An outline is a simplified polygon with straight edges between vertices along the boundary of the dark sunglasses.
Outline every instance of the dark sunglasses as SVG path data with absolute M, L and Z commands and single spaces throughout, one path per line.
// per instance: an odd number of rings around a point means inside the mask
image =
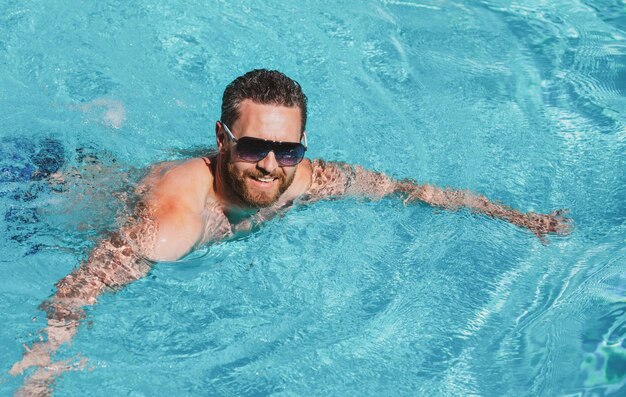
M 294 166 L 301 162 L 307 149 L 306 134 L 303 133 L 303 137 L 304 143 L 288 142 L 280 142 L 251 137 L 244 137 L 237 139 L 224 122 L 220 122 L 228 136 L 232 141 L 236 143 L 235 152 L 238 160 L 255 163 L 262 160 L 268 155 L 270 151 L 274 152 L 277 163 L 281 166 Z

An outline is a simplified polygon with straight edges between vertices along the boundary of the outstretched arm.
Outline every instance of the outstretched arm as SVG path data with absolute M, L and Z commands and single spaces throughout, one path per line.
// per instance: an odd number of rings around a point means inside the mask
M 406 203 L 418 200 L 430 205 L 452 210 L 466 208 L 473 212 L 504 220 L 521 227 L 528 229 L 544 241 L 544 236 L 549 233 L 566 234 L 570 232 L 570 219 L 565 217 L 566 210 L 558 210 L 548 214 L 542 214 L 533 212 L 523 213 L 517 210 L 497 202 L 492 202 L 485 197 L 466 190 L 443 189 L 430 185 L 420 185 L 407 180 L 396 183 L 397 192 L 404 194 Z
M 356 196 L 376 199 L 395 194 L 402 196 L 405 203 L 420 201 L 433 206 L 453 210 L 466 208 L 473 212 L 504 220 L 521 227 L 526 228 L 542 239 L 547 233 L 567 234 L 570 230 L 570 222 L 569 218 L 564 217 L 565 211 L 560 210 L 549 214 L 541 214 L 532 212 L 524 213 L 496 202 L 490 201 L 483 196 L 475 194 L 466 190 L 442 189 L 431 185 L 422 185 L 410 180 L 396 181 L 384 174 L 367 170 L 362 167 L 338 162 L 328 162 L 321 160 L 313 160 L 311 164 L 312 170 L 312 178 L 308 196 L 311 201 L 327 198 L 347 196 Z
M 347 196 L 364 197 L 374 199 L 378 199 L 397 192 L 397 183 L 389 177 L 383 173 L 374 172 L 367 170 L 360 166 L 355 166 L 341 162 L 333 162 L 317 159 L 311 161 L 311 184 L 306 194 L 306 201 L 314 201 L 331 198 L 338 198 Z
M 65 363 L 53 363 L 51 357 L 61 345 L 71 340 L 84 316 L 83 307 L 95 304 L 98 297 L 104 292 L 118 289 L 146 275 L 154 261 L 174 261 L 186 254 L 198 242 L 220 237 L 219 233 L 225 231 L 219 226 L 229 222 L 219 211 L 206 211 L 208 186 L 212 185 L 203 160 L 196 159 L 181 163 L 166 163 L 158 165 L 138 186 L 137 191 L 142 200 L 137 206 L 135 215 L 125 226 L 98 244 L 89 257 L 80 267 L 58 282 L 56 293 L 41 306 L 47 313 L 46 339 L 27 348 L 22 360 L 13 365 L 9 373 L 16 375 L 33 366 L 38 367 L 36 372 L 26 380 L 18 395 L 47 395 L 51 393 L 50 386 L 56 376 L 72 367 Z
M 10 374 L 15 375 L 21 374 L 29 367 L 37 367 L 37 371 L 26 380 L 18 395 L 49 395 L 50 387 L 56 377 L 73 366 L 65 362 L 54 363 L 51 358 L 60 346 L 71 341 L 84 315 L 83 308 L 96 303 L 98 296 L 107 290 L 114 290 L 146 275 L 152 264 L 144 257 L 153 244 L 149 237 L 155 235 L 151 221 L 146 218 L 123 228 L 98 244 L 86 262 L 70 274 L 58 282 L 56 293 L 40 306 L 47 313 L 47 326 L 44 330 L 48 338 L 36 343 L 29 347 L 25 346 L 26 351 L 21 361 L 14 364 L 10 370 Z

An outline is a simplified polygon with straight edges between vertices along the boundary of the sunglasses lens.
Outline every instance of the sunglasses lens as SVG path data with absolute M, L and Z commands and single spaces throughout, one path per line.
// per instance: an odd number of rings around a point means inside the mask
M 242 161 L 251 162 L 258 162 L 267 156 L 271 150 L 274 152 L 278 164 L 282 166 L 292 166 L 296 165 L 303 159 L 306 148 L 301 143 L 279 142 L 275 142 L 249 137 L 243 137 L 237 141 L 236 148 L 237 157 Z
M 239 159 L 248 162 L 257 162 L 264 158 L 268 154 L 270 150 L 266 145 L 265 141 L 252 138 L 242 138 L 237 142 L 236 147 L 236 152 Z
M 299 143 L 281 143 L 275 145 L 278 146 L 273 149 L 278 163 L 284 166 L 293 166 L 299 163 L 303 159 L 304 155 L 305 149 L 303 145 Z

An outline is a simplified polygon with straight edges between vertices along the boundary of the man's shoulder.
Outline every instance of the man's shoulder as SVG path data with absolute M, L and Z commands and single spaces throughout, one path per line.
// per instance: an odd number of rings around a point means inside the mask
M 208 159 L 194 158 L 193 159 L 155 164 L 144 181 L 145 189 L 145 204 L 153 220 L 157 225 L 157 239 L 160 243 L 156 246 L 152 258 L 160 260 L 174 260 L 188 252 L 202 239 L 205 221 L 202 215 L 208 201 L 213 194 L 213 178 Z
M 212 180 L 213 178 L 211 159 L 203 157 L 204 158 L 196 158 L 158 163 L 152 166 L 147 178 L 151 178 L 156 182 L 172 182 L 176 183 L 203 180 L 201 179 Z
M 207 196 L 213 194 L 213 175 L 211 165 L 211 159 L 207 158 L 193 158 L 185 160 L 160 163 L 154 165 L 149 173 L 143 181 L 143 185 L 149 198 L 160 201 L 172 199 L 178 202 L 185 202 L 202 204 L 206 200 Z

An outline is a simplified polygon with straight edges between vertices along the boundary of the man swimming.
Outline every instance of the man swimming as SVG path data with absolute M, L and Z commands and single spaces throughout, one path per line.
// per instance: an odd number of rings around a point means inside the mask
M 466 208 L 474 212 L 507 221 L 529 230 L 541 238 L 550 233 L 565 234 L 568 230 L 568 220 L 558 211 L 551 214 L 523 213 L 467 191 L 444 189 L 407 180 L 397 181 L 384 174 L 343 163 L 303 158 L 307 149 L 306 131 L 307 100 L 299 84 L 280 72 L 267 70 L 254 70 L 236 79 L 226 87 L 223 97 L 221 119 L 215 123 L 217 153 L 211 156 L 156 165 L 138 187 L 143 199 L 136 209 L 136 216 L 118 231 L 99 243 L 85 262 L 58 283 L 56 293 L 42 305 L 48 317 L 47 339 L 28 348 L 22 360 L 12 366 L 11 373 L 15 375 L 32 366 L 39 367 L 22 389 L 24 393 L 46 391 L 56 375 L 68 368 L 63 364 L 52 364 L 51 355 L 64 343 L 69 341 L 76 331 L 84 306 L 95 304 L 99 295 L 108 290 L 115 290 L 146 275 L 156 261 L 176 261 L 202 244 L 227 238 L 271 218 L 276 213 L 298 203 L 308 203 L 323 199 L 356 196 L 376 199 L 395 194 L 407 203 L 417 201 L 448 209 Z

